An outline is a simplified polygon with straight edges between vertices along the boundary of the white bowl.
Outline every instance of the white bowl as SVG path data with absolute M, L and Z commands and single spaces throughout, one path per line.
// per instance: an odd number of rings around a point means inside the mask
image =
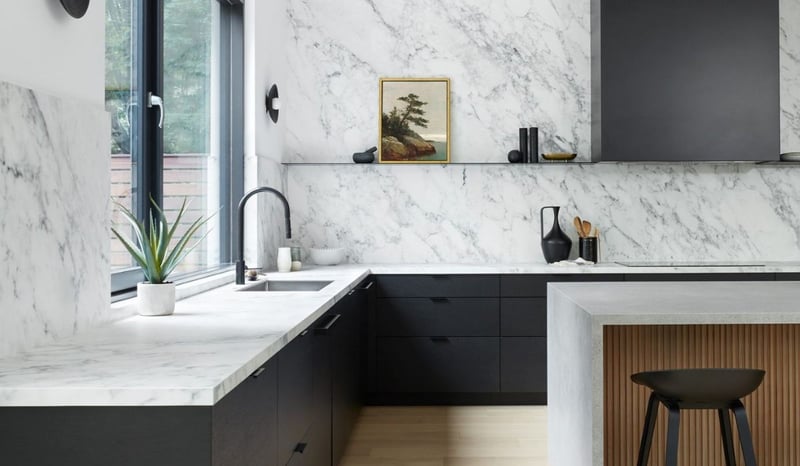
M 314 264 L 326 266 L 331 265 L 336 265 L 342 263 L 345 258 L 345 250 L 342 248 L 311 248 L 309 251 L 310 257 Z

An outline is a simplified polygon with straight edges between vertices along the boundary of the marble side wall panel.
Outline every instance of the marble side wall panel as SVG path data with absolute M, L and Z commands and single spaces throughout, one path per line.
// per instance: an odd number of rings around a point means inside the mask
M 109 176 L 110 124 L 108 116 L 102 107 L 74 100 L 61 99 L 6 83 L 0 83 L 0 357 L 57 338 L 65 337 L 104 320 L 109 314 L 110 279 L 109 270 L 109 217 L 110 209 Z

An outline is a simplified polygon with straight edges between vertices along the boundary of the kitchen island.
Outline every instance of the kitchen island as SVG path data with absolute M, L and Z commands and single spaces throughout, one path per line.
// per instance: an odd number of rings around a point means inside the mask
M 767 375 L 761 387 L 745 400 L 754 434 L 759 465 L 795 464 L 800 444 L 798 370 L 797 350 L 800 345 L 800 288 L 796 282 L 645 282 L 641 283 L 550 283 L 548 290 L 548 435 L 550 464 L 554 466 L 634 464 L 648 391 L 635 385 L 628 378 L 634 371 L 688 367 L 749 367 L 766 369 Z M 681 457 L 685 464 L 721 465 L 721 444 L 716 423 L 694 410 L 681 425 Z M 664 426 L 657 426 L 652 460 L 663 451 Z

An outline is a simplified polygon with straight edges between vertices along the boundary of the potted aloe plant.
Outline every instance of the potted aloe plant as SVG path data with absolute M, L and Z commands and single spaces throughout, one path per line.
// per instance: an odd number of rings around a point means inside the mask
M 171 226 L 162 210 L 151 197 L 154 209 L 150 212 L 149 228 L 133 214 L 131 210 L 120 204 L 116 204 L 132 228 L 135 242 L 120 234 L 118 230 L 112 227 L 112 231 L 142 269 L 146 281 L 137 285 L 138 302 L 138 311 L 140 315 L 153 316 L 171 315 L 174 311 L 175 303 L 175 284 L 166 280 L 176 267 L 205 237 L 207 233 L 193 244 L 189 244 L 192 237 L 211 217 L 200 217 L 191 224 L 182 236 L 175 238 L 175 234 L 189 202 L 185 198 L 174 222 Z

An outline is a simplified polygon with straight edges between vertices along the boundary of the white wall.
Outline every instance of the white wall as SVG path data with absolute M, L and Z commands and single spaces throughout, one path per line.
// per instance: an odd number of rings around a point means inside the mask
M 277 125 L 266 115 L 264 101 L 265 95 L 273 84 L 277 84 L 281 93 L 281 100 L 287 105 L 286 84 L 284 78 L 286 70 L 286 23 L 283 19 L 287 8 L 287 0 L 272 0 L 268 1 L 250 1 L 245 4 L 245 190 L 259 186 L 269 186 L 286 193 L 285 182 L 285 172 L 280 162 L 283 158 L 286 117 L 282 114 Z M 269 194 L 262 194 L 250 201 L 246 215 L 245 255 L 248 266 L 274 270 L 278 247 L 286 245 L 282 206 L 277 198 Z
M 80 99 L 100 105 L 104 104 L 104 75 L 105 63 L 104 36 L 105 0 L 92 0 L 86 16 L 79 20 L 70 17 L 62 7 L 58 0 L 35 0 L 17 1 L 5 0 L 0 3 L 0 81 L 6 81 L 53 95 Z

